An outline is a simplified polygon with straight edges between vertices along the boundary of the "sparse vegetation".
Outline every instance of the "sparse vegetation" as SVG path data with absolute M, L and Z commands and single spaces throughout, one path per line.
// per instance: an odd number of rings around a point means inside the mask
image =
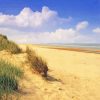
M 21 51 L 21 50 L 16 43 L 13 42 L 8 40 L 6 36 L 1 34 L 0 35 L 0 52 L 2 50 L 6 50 L 12 53 L 17 54 L 15 53 L 20 53 Z
M 23 75 L 23 71 L 18 67 L 7 62 L 1 59 L 0 60 L 0 100 L 13 100 L 13 98 L 11 98 L 14 94 L 16 97 L 16 93 L 18 93 L 19 85 L 19 78 L 20 80 Z M 39 56 L 34 52 L 36 51 L 29 49 L 28 46 L 26 50 L 28 63 L 30 63 L 31 68 L 36 72 L 40 74 L 41 76 L 46 77 L 47 77 L 48 67 L 48 66 L 45 60 L 41 59 L 43 58 Z M 13 42 L 8 40 L 8 38 L 4 35 L 0 34 L 0 51 L 5 50 L 12 53 L 13 54 L 19 53 L 23 52 L 22 51 L 18 46 L 17 44 Z M 14 55 L 10 55 L 12 56 Z
M 12 93 L 17 92 L 18 88 L 18 79 L 22 77 L 23 75 L 23 71 L 21 70 L 17 67 L 13 65 L 2 60 L 0 60 L 0 100 L 6 100 L 4 99 L 6 95 L 6 98 L 10 98 L 9 97 L 8 95 Z
M 47 77 L 48 67 L 46 62 L 39 56 L 34 52 L 36 51 L 33 51 L 27 47 L 27 49 L 26 49 L 28 61 L 29 61 L 33 69 L 39 73 L 41 75 L 45 77 Z

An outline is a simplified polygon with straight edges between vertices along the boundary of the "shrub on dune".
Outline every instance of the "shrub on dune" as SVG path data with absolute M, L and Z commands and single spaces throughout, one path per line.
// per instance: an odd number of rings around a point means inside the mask
M 23 74 L 23 72 L 17 67 L 16 66 L 9 63 L 3 60 L 0 60 L 0 75 L 5 74 L 8 76 L 20 77 L 20 79 Z
M 18 88 L 18 79 L 22 77 L 23 75 L 23 71 L 21 70 L 17 67 L 13 65 L 2 60 L 0 60 L 0 100 L 3 100 L 5 94 L 9 95 L 10 94 L 14 92 L 17 92 Z
M 13 77 L 8 76 L 4 74 L 5 75 L 0 75 L 0 90 L 1 94 L 6 93 L 6 92 L 10 93 L 14 91 L 17 91 L 18 89 L 18 84 L 17 80 Z
M 0 52 L 2 50 L 6 50 L 10 52 L 15 54 L 16 53 L 20 53 L 21 51 L 21 50 L 16 43 L 13 42 L 8 40 L 6 36 L 5 35 L 1 35 L 0 33 Z
M 9 41 L 7 45 L 7 50 L 12 53 L 14 54 L 22 52 L 21 51 L 21 50 L 16 43 L 15 43 L 11 41 Z
M 7 40 L 7 36 L 5 35 L 0 34 L 0 38 L 1 37 Z
M 33 69 L 43 76 L 46 77 L 47 77 L 48 67 L 46 62 L 39 56 L 34 52 L 36 51 L 33 51 L 27 47 L 27 49 L 26 49 L 28 61 L 29 61 Z

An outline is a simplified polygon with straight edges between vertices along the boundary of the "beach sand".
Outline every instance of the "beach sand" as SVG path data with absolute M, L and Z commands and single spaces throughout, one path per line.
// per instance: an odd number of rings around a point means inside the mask
M 100 54 L 92 53 L 80 52 L 60 49 L 54 49 L 54 46 L 52 49 L 47 47 L 44 47 L 36 45 L 27 45 L 31 48 L 36 51 L 36 52 L 39 56 L 43 57 L 43 59 L 47 61 L 49 69 L 48 76 L 49 81 L 46 81 L 39 76 L 33 73 L 32 72 L 30 68 L 29 68 L 27 64 L 23 64 L 22 68 L 24 69 L 25 73 L 25 79 L 24 79 L 20 82 L 21 86 L 21 88 L 23 92 L 20 98 L 22 100 L 29 100 L 27 99 L 34 100 L 100 100 Z M 21 61 L 25 60 L 25 58 L 26 54 L 19 54 L 18 56 L 14 55 L 15 59 L 12 56 L 12 59 L 19 63 Z M 26 47 L 26 45 L 20 45 L 21 48 L 25 49 Z M 2 55 L 1 53 L 0 58 Z

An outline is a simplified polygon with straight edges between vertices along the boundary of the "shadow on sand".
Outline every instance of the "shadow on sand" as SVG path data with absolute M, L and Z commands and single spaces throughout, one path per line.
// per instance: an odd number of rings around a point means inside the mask
M 51 82 L 62 82 L 61 79 L 58 79 L 50 75 L 48 75 L 45 79 L 46 81 Z

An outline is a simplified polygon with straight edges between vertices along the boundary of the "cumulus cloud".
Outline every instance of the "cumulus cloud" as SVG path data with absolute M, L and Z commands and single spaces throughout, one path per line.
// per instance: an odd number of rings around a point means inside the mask
M 13 30 L 8 28 L 9 29 L 5 28 L 0 28 L 0 32 L 4 33 L 6 35 L 11 39 L 19 43 L 57 43 L 62 42 L 60 43 L 69 42 L 73 40 L 69 40 L 73 38 L 74 39 L 78 34 L 75 30 L 71 28 L 67 29 L 57 29 L 56 31 L 52 32 L 40 32 L 36 33 L 32 32 L 28 33 L 26 32 L 22 32 L 17 30 Z M 21 34 L 18 34 L 19 33 Z
M 56 31 L 50 32 L 37 32 L 39 33 L 30 32 L 26 33 L 28 32 L 24 32 L 17 30 L 10 29 L 8 28 L 9 29 L 5 28 L 0 28 L 0 32 L 1 32 L 8 36 L 10 39 L 15 41 L 19 43 L 74 43 L 83 42 L 81 43 L 87 42 L 85 43 L 90 42 L 96 42 L 95 38 L 93 37 L 95 36 L 87 35 L 83 35 L 76 30 L 72 28 L 64 29 L 60 28 L 55 30 Z
M 23 31 L 25 30 L 26 31 L 49 31 L 47 30 L 51 31 L 63 25 L 67 25 L 68 22 L 71 21 L 72 18 L 71 17 L 65 18 L 61 18 L 59 17 L 57 12 L 49 9 L 48 7 L 44 6 L 40 12 L 38 11 L 33 12 L 30 8 L 24 8 L 19 14 L 14 16 L 15 15 L 6 15 L 2 13 L 0 15 L 0 26 L 2 27 L 13 28 L 18 30 L 19 29 Z M 52 29 L 51 27 L 52 25 Z
M 64 18 L 59 17 L 58 13 L 57 12 L 52 10 L 47 7 L 44 6 L 41 11 L 33 11 L 29 8 L 25 8 L 17 15 L 6 15 L 2 13 L 0 13 L 0 32 L 8 36 L 10 39 L 15 41 L 19 43 L 67 43 L 84 42 L 96 42 L 97 40 L 97 36 L 95 35 L 92 36 L 88 35 L 81 34 L 80 30 L 86 29 L 88 25 L 88 21 L 84 21 L 80 22 L 74 26 L 76 28 L 70 27 L 72 28 L 66 28 L 68 24 L 72 19 L 72 17 Z M 99 29 L 95 29 L 94 32 L 100 31 L 99 30 Z
M 83 29 L 87 28 L 88 24 L 88 21 L 81 21 L 83 22 L 79 22 L 76 27 L 76 30 L 79 31 Z
M 98 33 L 100 33 L 100 28 L 99 27 L 94 29 L 93 28 L 93 32 Z

